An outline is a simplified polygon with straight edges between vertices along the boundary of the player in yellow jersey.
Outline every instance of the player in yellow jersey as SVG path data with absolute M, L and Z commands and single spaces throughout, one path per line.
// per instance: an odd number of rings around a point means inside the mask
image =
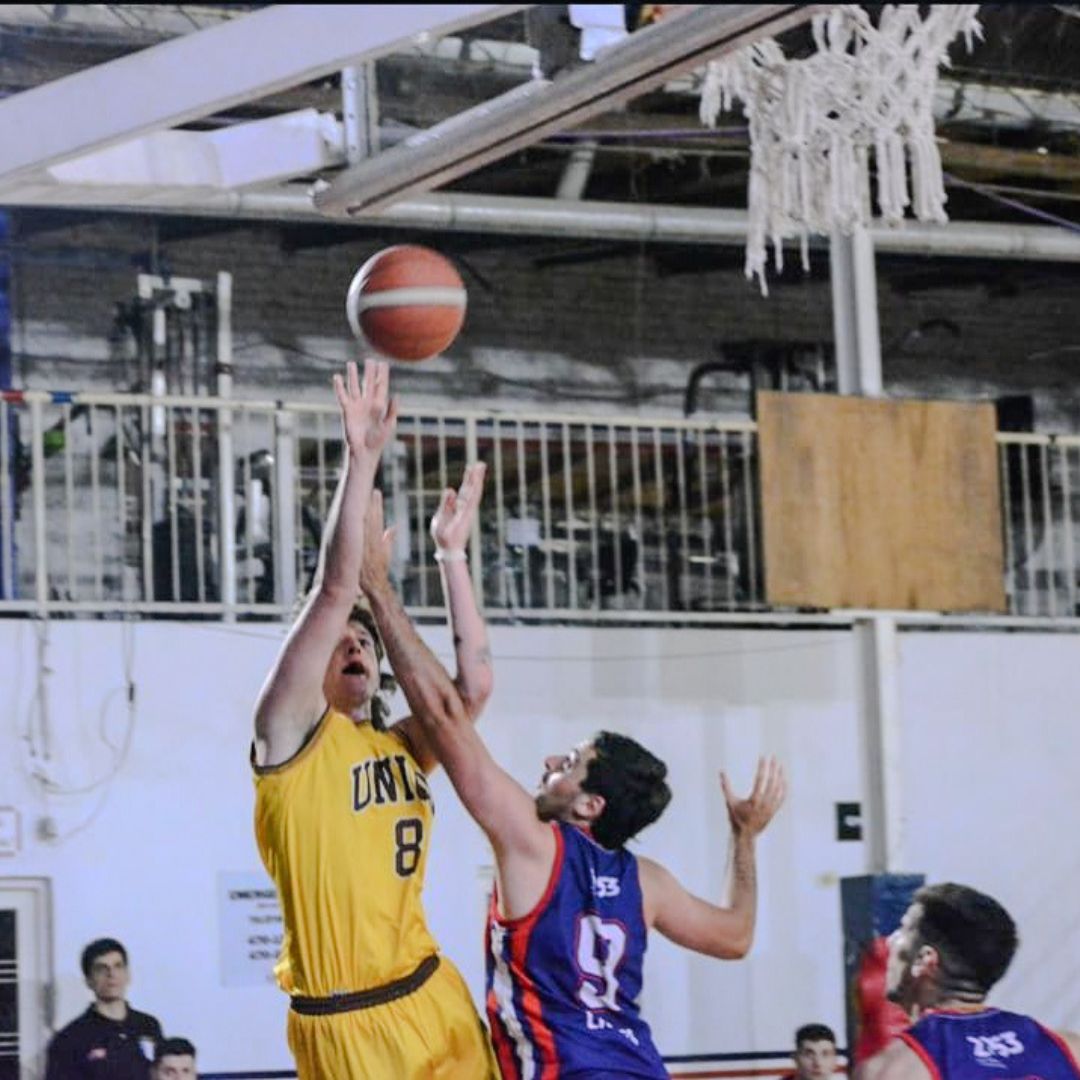
M 252 755 L 256 787 L 255 829 L 260 852 L 279 894 L 286 931 L 276 977 L 291 999 L 287 1034 L 301 1080 L 410 1080 L 422 1078 L 483 1078 L 497 1076 L 487 1036 L 460 974 L 440 953 L 425 923 L 421 895 L 433 809 L 425 775 L 435 762 L 420 725 L 411 716 L 386 729 L 376 702 L 382 646 L 370 614 L 357 603 L 368 511 L 379 458 L 394 429 L 396 409 L 388 394 L 388 365 L 368 360 L 361 386 L 354 363 L 334 383 L 346 438 L 343 469 L 325 531 L 316 582 L 265 683 L 256 708 Z M 475 666 L 458 679 L 474 716 L 490 694 L 490 667 Z

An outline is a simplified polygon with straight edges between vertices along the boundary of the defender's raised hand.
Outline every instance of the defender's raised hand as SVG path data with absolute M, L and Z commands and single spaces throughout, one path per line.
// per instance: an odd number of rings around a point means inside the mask
M 735 797 L 725 772 L 720 772 L 720 781 L 727 807 L 732 830 L 736 835 L 755 836 L 764 830 L 781 806 L 786 793 L 786 779 L 782 768 L 774 757 L 759 759 L 752 791 L 746 799 Z
M 333 376 L 334 389 L 340 407 L 345 438 L 351 452 L 378 458 L 393 432 L 397 416 L 397 404 L 389 396 L 389 365 L 385 362 L 368 359 L 365 363 L 362 385 L 354 362 L 348 362 L 345 377 L 338 375 Z
M 431 534 L 437 549 L 441 551 L 462 551 L 466 548 L 481 499 L 487 466 L 481 461 L 467 467 L 461 484 L 457 492 L 448 487 L 443 493 L 440 504 L 431 522 Z

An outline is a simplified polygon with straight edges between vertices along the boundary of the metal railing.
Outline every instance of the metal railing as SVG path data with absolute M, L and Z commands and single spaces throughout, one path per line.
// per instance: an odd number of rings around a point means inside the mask
M 1005 543 L 1006 589 L 1012 614 L 1056 618 L 1079 616 L 1077 587 L 1080 545 L 1080 436 L 1003 433 L 998 435 L 1001 501 Z
M 177 615 L 208 618 L 282 617 L 310 584 L 341 458 L 339 423 L 334 407 L 200 397 L 4 392 L 0 401 L 0 612 Z M 380 480 L 389 521 L 396 525 L 394 568 L 406 604 L 414 614 L 442 614 L 442 597 L 427 526 L 445 487 L 458 484 L 466 461 L 484 459 L 489 465 L 487 495 L 472 541 L 474 582 L 489 616 L 587 621 L 699 620 L 770 611 L 764 597 L 756 431 L 753 422 L 652 421 L 595 417 L 419 410 L 401 416 L 396 440 L 383 457 Z M 1016 615 L 1060 617 L 1077 615 L 1076 493 L 1080 487 L 1080 438 L 1001 433 L 999 452 L 1010 612 Z

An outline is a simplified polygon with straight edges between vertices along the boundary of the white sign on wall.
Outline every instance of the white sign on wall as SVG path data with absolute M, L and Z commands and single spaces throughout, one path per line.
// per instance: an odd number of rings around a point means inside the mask
M 225 986 L 265 986 L 274 982 L 273 969 L 280 950 L 283 936 L 283 922 L 275 887 L 267 875 L 261 872 L 233 872 L 221 871 L 218 875 L 218 898 L 221 982 Z

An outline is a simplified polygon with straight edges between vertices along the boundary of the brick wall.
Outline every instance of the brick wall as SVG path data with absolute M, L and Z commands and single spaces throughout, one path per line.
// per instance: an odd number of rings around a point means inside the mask
M 178 275 L 211 278 L 221 269 L 233 273 L 236 394 L 312 399 L 328 393 L 329 374 L 352 351 L 343 312 L 343 296 L 355 267 L 388 243 L 410 241 L 436 246 L 458 261 L 469 290 L 469 312 L 464 332 L 445 358 L 394 372 L 398 392 L 412 401 L 481 403 L 508 408 L 523 404 L 563 411 L 680 414 L 688 376 L 697 364 L 727 357 L 733 368 L 703 380 L 699 411 L 744 414 L 749 400 L 749 376 L 735 364 L 741 342 L 830 347 L 832 333 L 827 254 L 814 251 L 812 273 L 804 278 L 794 249 L 787 252 L 789 266 L 765 299 L 742 275 L 739 249 L 619 245 L 582 241 L 317 229 L 250 224 L 187 238 L 177 236 L 179 222 L 163 219 L 158 237 L 149 218 L 118 216 L 50 231 L 24 232 L 15 256 L 15 383 L 27 387 L 124 388 L 124 370 L 107 342 L 115 304 L 134 296 L 136 273 L 154 263 Z M 1080 401 L 1073 369 L 1080 364 L 1080 269 L 1064 265 L 879 258 L 879 304 L 886 380 L 891 393 L 920 396 L 982 398 L 1008 393 L 1034 393 L 1039 427 L 1080 431 Z

